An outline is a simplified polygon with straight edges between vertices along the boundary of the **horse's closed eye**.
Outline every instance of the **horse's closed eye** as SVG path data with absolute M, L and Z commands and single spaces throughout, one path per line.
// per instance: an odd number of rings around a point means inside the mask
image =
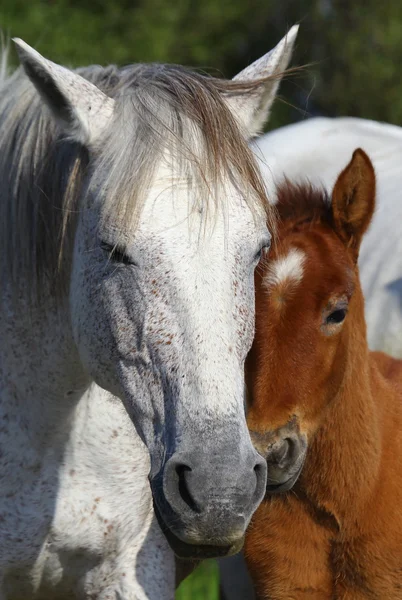
M 114 245 L 114 246 L 105 242 L 101 242 L 101 246 L 102 250 L 109 254 L 109 259 L 115 263 L 123 264 L 128 265 L 135 265 L 135 263 L 121 247 Z
M 260 261 L 263 256 L 267 256 L 269 252 L 270 248 L 270 243 L 265 243 L 259 250 L 256 254 L 254 260 L 257 264 Z
M 333 311 L 327 318 L 326 320 L 327 324 L 339 324 L 343 322 L 345 318 L 347 313 L 347 309 L 338 309 L 334 311 Z

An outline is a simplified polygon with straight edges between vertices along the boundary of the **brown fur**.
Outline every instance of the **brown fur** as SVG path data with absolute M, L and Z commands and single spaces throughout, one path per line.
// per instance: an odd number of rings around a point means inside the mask
M 256 272 L 256 338 L 247 362 L 247 376 L 249 395 L 249 426 L 252 431 L 265 435 L 296 419 L 300 431 L 307 435 L 308 449 L 303 470 L 294 488 L 285 494 L 267 497 L 256 513 L 246 538 L 246 558 L 260 600 L 353 600 L 396 600 L 402 596 L 402 362 L 380 353 L 370 353 L 367 346 L 363 296 L 360 285 L 357 264 L 359 245 L 373 215 L 375 199 L 375 175 L 370 159 L 359 149 L 335 184 L 331 205 L 325 196 L 307 187 L 294 187 L 288 181 L 279 191 L 278 210 L 281 218 L 277 239 L 268 263 Z M 275 301 L 275 287 L 263 286 L 264 277 L 273 260 L 288 254 L 290 248 L 299 248 L 305 255 L 303 279 L 290 288 L 280 309 Z M 325 318 L 343 302 L 348 302 L 348 312 L 343 324 L 328 324 Z

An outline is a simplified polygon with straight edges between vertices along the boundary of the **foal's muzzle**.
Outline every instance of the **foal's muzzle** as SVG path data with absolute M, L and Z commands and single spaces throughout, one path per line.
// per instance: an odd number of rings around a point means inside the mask
M 267 461 L 268 469 L 267 485 L 266 490 L 268 494 L 282 493 L 291 489 L 296 482 L 303 468 L 307 450 L 307 437 L 299 432 L 295 420 L 285 426 L 274 431 L 270 431 L 265 433 L 255 432 L 251 432 L 251 437 L 255 447 Z

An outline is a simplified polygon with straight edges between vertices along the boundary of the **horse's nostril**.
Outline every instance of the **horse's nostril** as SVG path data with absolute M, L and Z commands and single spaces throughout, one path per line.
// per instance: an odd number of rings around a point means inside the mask
M 254 465 L 253 469 L 255 476 L 255 487 L 254 492 L 252 497 L 253 501 L 262 494 L 263 494 L 266 486 L 267 472 L 267 464 L 266 460 L 261 457 L 259 457 Z
M 186 465 L 182 464 L 178 464 L 175 469 L 178 477 L 178 487 L 179 493 L 182 499 L 192 511 L 199 513 L 200 510 L 197 504 L 191 494 L 186 480 L 186 474 L 192 471 L 192 469 Z
M 264 464 L 262 463 L 257 463 L 254 467 L 254 471 L 257 478 L 258 481 L 258 478 L 263 476 L 264 474 Z

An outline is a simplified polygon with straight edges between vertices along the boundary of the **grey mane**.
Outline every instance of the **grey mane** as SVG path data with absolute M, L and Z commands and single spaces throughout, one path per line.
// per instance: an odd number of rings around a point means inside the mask
M 57 295 L 66 291 L 75 226 L 75 215 L 82 207 L 81 198 L 88 188 L 94 198 L 101 196 L 104 218 L 120 216 L 121 223 L 134 223 L 141 209 L 141 201 L 154 176 L 154 168 L 166 149 L 173 151 L 197 189 L 201 190 L 204 204 L 216 200 L 215 190 L 223 175 L 230 177 L 251 207 L 262 206 L 268 211 L 265 188 L 250 150 L 224 100 L 223 96 L 257 88 L 262 82 L 231 82 L 208 77 L 174 65 L 133 65 L 122 68 L 93 66 L 77 69 L 78 73 L 116 100 L 115 116 L 100 154 L 89 170 L 88 150 L 64 136 L 23 71 L 19 69 L 8 78 L 6 74 L 6 60 L 3 55 L 0 88 L 0 211 L 1 277 L 7 276 L 15 283 L 23 281 L 35 295 L 45 280 Z

